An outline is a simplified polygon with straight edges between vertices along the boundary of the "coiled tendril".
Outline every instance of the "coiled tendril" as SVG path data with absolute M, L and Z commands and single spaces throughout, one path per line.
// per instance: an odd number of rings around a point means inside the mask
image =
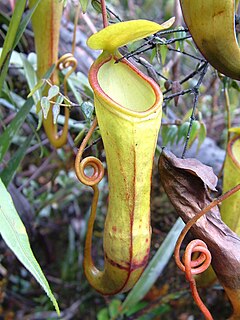
M 194 275 L 202 273 L 207 270 L 211 263 L 211 254 L 206 245 L 202 240 L 197 239 L 190 242 L 187 246 L 185 250 L 183 259 L 184 263 L 181 262 L 179 255 L 179 250 L 175 255 L 175 261 L 178 266 L 185 274 L 187 281 L 189 281 L 192 295 L 196 303 L 204 315 L 207 320 L 211 320 L 213 319 L 209 311 L 204 304 L 201 299 L 198 293 L 195 280 L 193 276 Z M 192 260 L 192 253 L 200 253 L 197 259 Z
M 82 183 L 86 185 L 91 186 L 94 192 L 91 209 L 86 236 L 84 255 L 84 264 L 89 266 L 93 265 L 91 254 L 92 246 L 92 242 L 93 228 L 96 215 L 99 193 L 98 184 L 102 179 L 104 174 L 104 170 L 102 162 L 98 159 L 91 156 L 86 158 L 82 160 L 82 155 L 86 146 L 88 141 L 97 125 L 97 119 L 95 118 L 91 127 L 89 131 L 83 141 L 78 151 L 75 161 L 75 171 L 78 178 Z M 84 172 L 87 167 L 93 168 L 93 174 L 89 176 Z
M 67 81 L 69 77 L 76 69 L 77 65 L 77 61 L 75 57 L 70 53 L 66 53 L 60 58 L 59 59 L 57 63 L 56 68 L 61 71 L 70 67 L 72 68 L 66 73 L 66 74 L 64 78 L 64 95 L 67 96 Z
M 203 241 L 198 239 L 190 242 L 187 246 L 184 255 L 184 265 L 181 261 L 180 256 L 180 250 L 183 240 L 190 229 L 203 215 L 207 213 L 213 208 L 233 194 L 240 190 L 240 184 L 236 185 L 236 186 L 213 201 L 198 213 L 190 220 L 186 224 L 181 233 L 177 241 L 175 248 L 174 254 L 176 263 L 179 268 L 184 272 L 185 272 L 186 278 L 190 283 L 190 285 L 193 297 L 196 303 L 204 315 L 206 320 L 213 320 L 213 319 L 209 311 L 200 298 L 196 287 L 196 283 L 193 277 L 194 274 L 198 274 L 204 272 L 209 266 L 211 262 L 211 254 L 206 245 Z M 198 258 L 191 261 L 192 253 L 199 252 L 200 254 Z
M 98 159 L 94 157 L 90 156 L 85 158 L 81 161 L 82 155 L 83 153 L 88 141 L 97 125 L 97 119 L 95 118 L 91 127 L 89 131 L 83 141 L 78 151 L 75 161 L 75 171 L 78 178 L 83 184 L 90 186 L 95 190 L 97 186 L 98 183 L 102 180 L 104 173 L 104 168 L 102 162 Z M 90 176 L 85 173 L 85 169 L 90 166 L 93 170 L 93 172 Z

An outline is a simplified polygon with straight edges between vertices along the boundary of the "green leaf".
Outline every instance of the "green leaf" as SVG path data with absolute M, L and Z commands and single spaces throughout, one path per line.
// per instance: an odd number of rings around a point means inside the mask
M 167 136 L 167 142 L 171 144 L 172 145 L 175 141 L 177 139 L 178 131 L 178 126 L 176 125 L 171 125 L 169 128 L 169 130 Z
M 198 134 L 198 141 L 197 152 L 204 141 L 206 137 L 206 135 L 207 133 L 205 124 L 202 121 L 200 124 L 200 128 Z
M 27 97 L 28 98 L 34 95 L 36 91 L 37 92 L 40 88 L 42 88 L 45 83 L 45 79 L 40 79 L 38 83 L 37 81 L 37 83 L 31 90 Z M 39 99 L 40 101 L 40 97 L 39 95 Z
M 88 5 L 89 5 L 89 0 L 79 0 L 81 7 L 83 13 L 86 13 Z
M 200 127 L 200 125 L 199 121 L 195 120 L 193 122 L 192 120 L 192 125 L 191 129 L 190 136 L 188 144 L 188 148 L 190 148 L 192 144 L 197 137 Z
M 34 5 L 27 13 L 22 20 L 19 26 L 18 27 L 17 32 L 13 45 L 13 50 L 16 47 L 22 36 L 26 28 L 29 23 L 34 12 L 38 6 L 41 0 L 36 0 L 36 1 Z M 21 2 L 19 1 L 18 1 L 16 2 Z
M 51 300 L 59 316 L 60 315 L 60 311 L 56 300 L 42 271 L 40 266 L 35 258 L 31 249 L 27 233 L 25 228 L 15 208 L 11 197 L 0 178 L 0 192 L 1 196 L 0 205 L 0 232 L 4 240 L 9 247 L 14 253 L 21 262 L 31 273 L 43 288 Z
M 175 246 L 177 240 L 184 226 L 184 224 L 181 218 L 177 220 L 153 258 L 150 262 L 137 283 L 127 296 L 121 307 L 121 314 L 125 312 L 134 305 L 142 299 L 150 289 L 162 272 L 166 266 L 172 256 Z
M 231 83 L 231 87 L 238 91 L 239 92 L 240 92 L 240 88 L 238 84 L 234 79 Z
M 91 104 L 93 103 L 87 102 L 83 102 L 81 105 L 81 109 L 86 119 L 91 119 L 94 109 L 93 105 Z
M 142 39 L 159 31 L 165 29 L 169 28 L 174 22 L 176 18 L 172 18 L 165 22 L 161 25 L 151 21 L 145 20 L 133 20 L 124 22 L 120 22 L 109 26 L 94 34 L 89 38 L 87 42 L 88 46 L 92 49 L 99 50 L 105 50 L 109 52 L 114 52 L 120 47 L 130 42 L 136 41 Z
M 137 303 L 130 307 L 129 308 L 125 314 L 129 317 L 130 316 L 137 312 L 146 307 L 148 303 L 145 301 L 141 301 Z
M 4 25 L 8 26 L 9 25 L 11 20 L 8 16 L 8 15 L 3 12 L 0 12 L 0 25 L 6 24 Z
M 101 13 L 102 12 L 101 3 L 96 0 L 92 0 L 91 2 L 92 6 L 97 13 Z
M 32 65 L 26 58 L 22 53 L 21 56 L 21 57 L 24 69 L 24 73 L 26 77 L 28 84 L 29 88 L 31 91 L 29 95 L 27 96 L 29 97 L 33 95 L 34 103 L 37 104 L 40 100 L 40 94 L 38 90 L 39 89 L 43 86 L 44 82 L 43 80 L 40 80 L 38 83 L 36 71 L 34 69 Z
M 100 310 L 97 315 L 97 320 L 107 320 L 111 319 L 109 318 L 108 309 L 106 308 L 104 308 Z
M 59 87 L 56 85 L 54 85 L 50 87 L 48 91 L 48 99 L 51 100 L 51 99 L 59 94 Z
M 111 318 L 115 319 L 117 315 L 119 312 L 119 308 L 121 304 L 121 301 L 116 299 L 113 299 L 110 304 L 109 307 L 109 313 Z
M 15 136 L 25 120 L 33 104 L 33 101 L 30 97 L 18 112 L 14 119 L 13 119 L 4 132 L 1 136 L 0 143 L 0 164 L 2 160 L 10 145 L 11 144 L 14 137 Z
M 60 105 L 57 103 L 56 102 L 53 106 L 52 110 L 53 116 L 53 123 L 56 124 L 57 122 L 58 115 L 60 114 Z
M 163 125 L 162 124 L 161 129 L 162 145 L 165 146 L 167 145 L 168 140 L 168 136 L 169 126 L 167 125 Z
M 163 66 L 165 63 L 168 51 L 168 49 L 166 45 L 161 45 L 157 44 L 156 46 L 157 52 L 157 56 L 160 61 L 160 62 Z
M 26 151 L 28 148 L 30 144 L 33 137 L 33 135 L 30 135 L 18 149 L 11 158 L 8 162 L 6 167 L 4 167 L 4 168 L 0 175 L 3 183 L 7 187 L 13 178 L 15 174 L 17 169 L 25 155 Z
M 184 139 L 186 138 L 189 126 L 190 123 L 188 122 L 184 122 L 179 128 L 178 132 L 177 143 L 183 138 Z
M 43 113 L 44 119 L 47 119 L 48 114 L 50 107 L 50 102 L 48 98 L 48 97 L 43 96 L 41 99 L 41 106 Z

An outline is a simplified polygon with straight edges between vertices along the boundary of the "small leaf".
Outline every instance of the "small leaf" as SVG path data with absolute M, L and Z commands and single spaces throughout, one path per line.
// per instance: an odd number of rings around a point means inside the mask
M 81 109 L 86 119 L 91 119 L 94 109 L 93 105 L 89 102 L 83 102 L 81 106 Z
M 50 100 L 49 102 L 48 97 L 45 97 L 45 96 L 41 98 L 41 106 L 43 113 L 44 119 L 47 119 L 48 114 L 50 107 Z
M 174 22 L 176 18 L 172 18 L 165 22 L 161 25 L 151 21 L 145 20 L 134 20 L 123 22 L 117 23 L 109 26 L 94 34 L 89 38 L 87 42 L 88 46 L 92 49 L 99 50 L 105 50 L 109 52 L 115 52 L 118 48 L 123 46 L 130 42 L 136 41 L 142 39 L 159 31 L 165 29 L 169 28 Z
M 56 103 L 60 105 L 61 105 L 64 100 L 64 97 L 61 95 L 59 95 L 56 100 Z
M 102 10 L 100 2 L 99 2 L 96 0 L 92 0 L 91 2 L 92 6 L 94 9 L 98 14 L 101 13 Z
M 190 123 L 188 122 L 186 122 L 182 124 L 179 128 L 178 132 L 177 143 L 183 138 L 186 138 L 189 126 Z
M 81 7 L 83 13 L 86 13 L 88 5 L 89 5 L 89 0 L 79 0 Z
M 11 197 L 0 178 L 0 192 L 1 196 L 0 205 L 0 232 L 2 237 L 8 246 L 14 253 L 24 266 L 28 269 L 43 288 L 51 300 L 59 316 L 60 314 L 59 308 L 57 302 L 41 269 L 31 249 L 27 233 L 25 228 L 15 208 Z
M 38 124 L 36 130 L 37 131 L 41 128 L 43 120 L 43 114 L 40 109 L 37 113 L 38 117 Z
M 168 136 L 169 126 L 165 125 L 163 125 L 161 129 L 162 145 L 165 146 L 167 145 L 168 140 Z
M 168 51 L 168 49 L 166 45 L 163 45 L 157 44 L 156 47 L 158 60 L 160 64 L 164 65 L 165 63 Z
M 97 315 L 97 320 L 110 320 L 109 314 L 108 313 L 108 309 L 106 308 L 104 308 L 100 310 Z
M 45 81 L 44 79 L 40 79 L 38 82 L 33 88 L 30 92 L 27 97 L 28 98 L 30 97 L 44 85 Z
M 59 93 L 59 87 L 56 85 L 54 85 L 50 87 L 48 91 L 48 96 L 46 97 L 50 100 L 54 97 L 58 95 Z
M 57 123 L 57 119 L 60 112 L 60 105 L 57 103 L 56 102 L 53 106 L 52 110 L 53 116 L 53 123 L 55 124 Z
M 240 88 L 238 84 L 234 79 L 231 83 L 231 87 L 238 91 L 239 92 L 240 92 Z
M 102 9 L 101 4 L 98 0 L 92 0 L 91 2 L 92 6 L 94 9 L 98 14 L 102 13 Z M 110 16 L 107 11 L 107 17 L 110 18 Z
M 199 122 L 200 121 L 193 120 L 192 122 L 191 133 L 190 131 L 190 136 L 188 144 L 188 148 L 190 148 L 195 139 L 197 138 L 199 130 L 201 126 Z
M 111 318 L 115 319 L 119 312 L 119 308 L 121 304 L 121 301 L 116 299 L 113 299 L 109 305 L 109 313 Z
M 177 137 L 178 133 L 178 126 L 176 125 L 171 125 L 168 132 L 167 137 L 167 142 L 171 144 L 172 145 L 175 141 Z
M 205 124 L 202 121 L 200 124 L 200 128 L 198 134 L 198 141 L 197 152 L 204 141 L 206 137 L 206 135 L 207 133 Z

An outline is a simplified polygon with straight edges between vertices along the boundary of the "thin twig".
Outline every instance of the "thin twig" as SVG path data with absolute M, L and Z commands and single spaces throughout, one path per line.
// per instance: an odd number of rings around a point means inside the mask
M 192 112 L 190 119 L 190 121 L 187 134 L 185 143 L 182 155 L 182 158 L 184 158 L 186 153 L 190 137 L 191 130 L 193 121 L 195 120 L 195 113 L 198 101 L 199 93 L 199 88 L 207 71 L 208 67 L 208 63 L 206 62 L 204 67 L 200 75 L 200 77 L 197 83 L 193 88 L 194 98 Z

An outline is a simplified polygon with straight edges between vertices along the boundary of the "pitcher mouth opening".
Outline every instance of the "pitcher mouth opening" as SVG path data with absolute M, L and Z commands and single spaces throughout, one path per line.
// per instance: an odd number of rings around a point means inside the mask
M 89 73 L 89 80 L 97 99 L 101 99 L 108 103 L 111 108 L 126 114 L 141 118 L 156 112 L 161 109 L 163 99 L 161 90 L 157 83 L 139 70 L 133 65 L 125 59 L 124 59 L 117 63 L 116 62 L 120 57 L 116 55 L 105 54 L 103 53 L 92 66 Z

